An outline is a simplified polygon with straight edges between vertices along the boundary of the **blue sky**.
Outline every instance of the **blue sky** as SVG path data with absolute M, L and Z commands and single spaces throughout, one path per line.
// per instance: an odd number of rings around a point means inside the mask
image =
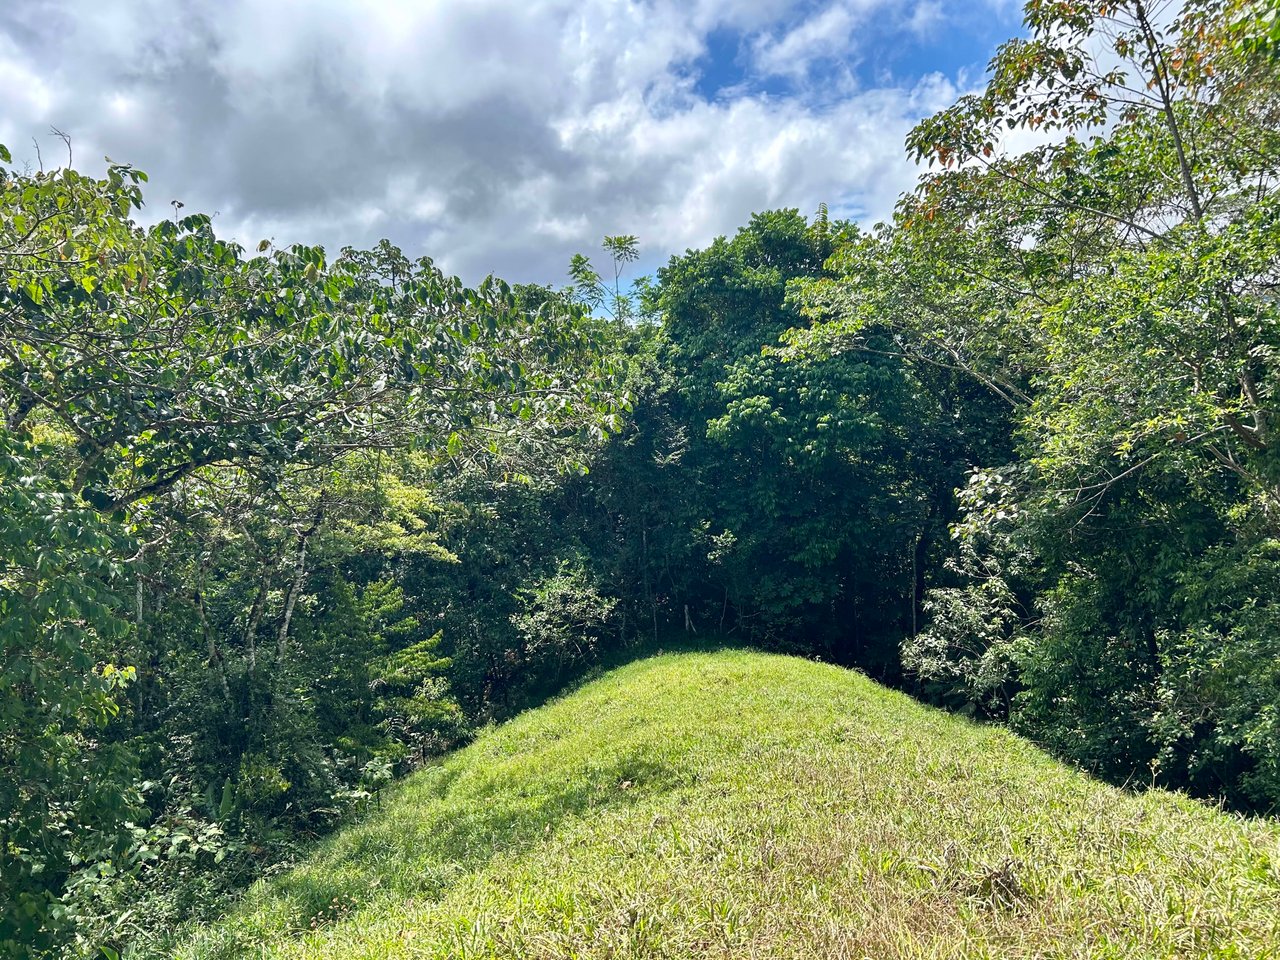
M 333 0 L 27 0 L 0 5 L 0 141 L 32 163 L 36 137 L 48 164 L 62 153 L 48 131 L 54 126 L 70 134 L 78 167 L 100 167 L 103 154 L 148 171 L 153 216 L 164 216 L 172 199 L 215 215 L 219 232 L 251 245 L 260 240 L 366 246 L 383 236 L 473 281 L 491 270 L 513 280 L 560 283 L 570 254 L 593 250 L 606 232 L 640 236 L 645 266 L 734 230 L 754 211 L 790 205 L 810 213 L 823 201 L 837 214 L 869 221 L 886 217 L 917 174 L 904 155 L 903 139 L 911 124 L 977 86 L 995 46 L 1020 30 L 1021 9 L 1009 0 L 382 0 L 375 4 Z
M 761 73 L 754 57 L 756 36 L 742 29 L 720 28 L 705 36 L 705 51 L 692 66 L 699 94 L 709 99 L 757 94 L 809 97 L 820 96 L 823 85 L 839 86 L 844 74 L 850 72 L 862 88 L 912 84 L 932 72 L 954 77 L 980 75 L 999 43 L 1021 32 L 1021 9 L 1014 4 L 964 3 L 938 3 L 892 5 L 859 23 L 849 43 L 838 43 L 838 33 L 821 32 L 833 41 L 833 46 L 808 60 L 803 76 Z M 828 11 L 841 9 L 841 4 L 816 1 L 792 6 L 778 23 L 781 31 L 793 30 L 811 20 L 833 19 Z

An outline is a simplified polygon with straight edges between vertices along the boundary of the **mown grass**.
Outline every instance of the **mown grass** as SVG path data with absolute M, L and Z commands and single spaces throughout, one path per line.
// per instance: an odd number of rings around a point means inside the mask
M 1280 957 L 1280 827 L 1226 815 L 1164 791 L 1128 794 L 1071 771 L 1016 736 L 926 708 L 844 669 L 779 656 L 725 652 L 660 656 L 633 664 L 486 734 L 439 765 L 408 779 L 370 821 L 337 835 L 299 869 L 253 889 L 239 911 L 189 937 L 182 958 L 261 958 L 982 957 Z

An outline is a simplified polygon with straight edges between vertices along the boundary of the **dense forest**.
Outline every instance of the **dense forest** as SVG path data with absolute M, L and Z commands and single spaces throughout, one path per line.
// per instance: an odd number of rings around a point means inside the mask
M 372 250 L 244 247 L 216 238 L 211 218 L 195 213 L 140 226 L 146 175 L 123 164 L 103 174 L 19 169 L 0 146 L 0 659 L 0 955 L 144 956 L 155 937 L 189 919 L 216 915 L 244 886 L 374 803 L 388 781 L 605 665 L 678 644 L 733 644 L 801 654 L 853 667 L 930 702 L 1002 723 L 1114 783 L 1167 786 L 1263 815 L 1280 806 L 1280 13 L 1277 3 L 1192 0 L 1173 18 L 1137 1 L 1030 0 L 1024 36 L 999 48 L 983 91 L 918 124 L 906 147 L 925 171 L 890 223 L 870 227 L 778 209 L 632 283 L 637 238 L 609 236 L 599 254 L 574 258 L 565 287 L 463 283 L 385 243 Z

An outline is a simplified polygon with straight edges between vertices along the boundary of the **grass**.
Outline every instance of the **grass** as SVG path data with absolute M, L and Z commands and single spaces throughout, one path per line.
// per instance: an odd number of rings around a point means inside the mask
M 1271 822 L 1229 816 L 1176 794 L 1122 792 L 1066 768 L 1016 736 L 925 708 L 850 671 L 791 658 L 743 652 L 660 656 L 632 664 L 499 728 L 404 783 L 369 821 L 337 835 L 300 868 L 253 889 L 237 912 L 187 938 L 182 958 L 490 958 L 757 957 L 761 958 L 1280 957 L 1280 828 Z

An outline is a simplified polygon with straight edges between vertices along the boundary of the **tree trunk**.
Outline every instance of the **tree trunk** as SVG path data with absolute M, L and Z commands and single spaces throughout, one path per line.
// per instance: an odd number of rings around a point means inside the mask
M 277 638 L 276 655 L 276 664 L 282 664 L 287 647 L 293 612 L 305 578 L 307 546 L 310 538 L 320 526 L 323 518 L 324 496 L 322 491 L 311 525 L 298 536 L 298 555 L 294 576 L 286 600 L 286 604 Z

